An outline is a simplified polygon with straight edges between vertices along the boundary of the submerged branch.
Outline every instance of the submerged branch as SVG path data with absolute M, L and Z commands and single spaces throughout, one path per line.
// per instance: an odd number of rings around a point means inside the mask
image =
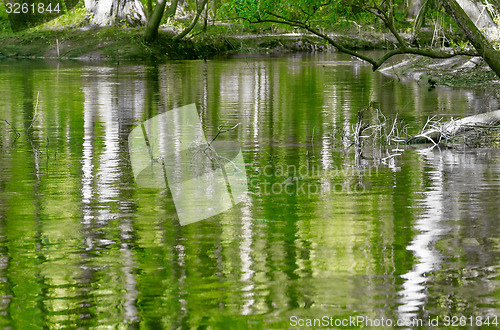
M 478 115 L 471 116 L 456 120 L 452 119 L 447 122 L 442 122 L 442 118 L 437 119 L 436 116 L 428 118 L 425 124 L 419 133 L 413 136 L 408 135 L 408 126 L 402 120 L 398 120 L 397 114 L 393 119 L 389 119 L 377 108 L 371 104 L 367 108 L 359 112 L 356 125 L 344 125 L 343 129 L 337 132 L 338 140 L 345 152 L 352 147 L 360 159 L 369 159 L 383 163 L 394 161 L 395 157 L 400 155 L 407 144 L 432 144 L 431 148 L 443 146 L 455 148 L 460 147 L 476 148 L 481 147 L 498 147 L 500 143 L 500 110 Z M 364 121 L 364 112 L 369 109 L 373 110 L 371 119 Z

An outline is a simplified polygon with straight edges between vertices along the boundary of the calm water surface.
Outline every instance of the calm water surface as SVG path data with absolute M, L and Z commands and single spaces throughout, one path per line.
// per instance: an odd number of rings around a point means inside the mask
M 359 157 L 351 150 L 340 148 L 337 131 L 356 122 L 356 113 L 372 102 L 389 117 L 398 113 L 415 134 L 431 115 L 462 116 L 499 108 L 497 100 L 477 92 L 444 88 L 431 89 L 413 82 L 399 82 L 371 72 L 371 68 L 340 54 L 326 54 L 179 62 L 156 65 L 90 65 L 73 63 L 0 62 L 0 326 L 16 328 L 102 327 L 181 328 L 289 328 L 291 317 L 310 319 L 326 316 L 340 319 L 352 316 L 393 319 L 456 316 L 500 316 L 500 151 L 492 149 L 464 150 L 406 149 L 401 155 L 383 162 Z M 250 189 L 244 201 L 229 211 L 197 223 L 181 227 L 169 189 L 139 188 L 134 179 L 128 149 L 128 134 L 142 122 L 174 108 L 196 103 L 208 141 L 217 134 L 219 126 L 241 125 L 218 138 L 240 142 Z

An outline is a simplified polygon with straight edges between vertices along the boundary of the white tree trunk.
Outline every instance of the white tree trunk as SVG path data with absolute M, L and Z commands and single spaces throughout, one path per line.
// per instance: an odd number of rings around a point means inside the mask
M 95 11 L 97 4 L 97 0 L 84 0 L 84 3 L 85 7 L 88 11 L 93 13 Z
M 408 14 L 408 18 L 411 19 L 415 19 L 417 16 L 422 6 L 422 1 L 424 0 L 410 0 L 408 6 L 409 4 Z
M 138 26 L 145 25 L 146 21 L 146 17 L 143 6 L 140 0 L 85 0 L 85 7 L 94 14 L 92 21 L 92 24 L 100 26 L 112 25 L 112 24 L 120 22 L 124 20 L 132 26 Z
M 485 36 L 490 42 L 499 41 L 500 39 L 500 31 L 499 27 L 495 24 L 490 15 L 486 7 L 480 2 L 472 0 L 455 0 L 462 8 L 472 21 L 474 22 L 478 29 L 482 31 Z

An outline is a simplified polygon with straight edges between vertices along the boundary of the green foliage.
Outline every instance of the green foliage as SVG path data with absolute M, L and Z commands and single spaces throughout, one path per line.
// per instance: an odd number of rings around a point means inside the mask
M 313 20 L 326 20 L 332 22 L 341 17 L 348 19 L 355 19 L 366 14 L 361 9 L 355 6 L 357 1 L 339 1 L 323 2 L 315 0 L 298 0 L 294 1 L 284 0 L 236 0 L 225 2 L 220 11 L 222 15 L 230 15 L 252 21 L 271 19 L 277 19 L 276 15 L 284 17 L 290 20 L 305 22 Z
M 87 12 L 83 5 L 83 3 L 79 3 L 79 4 L 65 14 L 47 22 L 47 23 L 32 28 L 32 30 L 36 30 L 55 29 L 64 27 L 69 26 L 79 26 L 85 23 L 85 19 L 87 14 Z
M 4 4 L 4 2 L 0 2 L 0 34 L 3 33 L 10 32 L 12 31 L 11 28 L 7 13 Z
M 471 43 L 467 40 L 456 40 L 458 41 L 451 40 L 450 43 L 450 47 L 458 48 L 462 50 L 468 49 L 472 48 L 472 47 Z

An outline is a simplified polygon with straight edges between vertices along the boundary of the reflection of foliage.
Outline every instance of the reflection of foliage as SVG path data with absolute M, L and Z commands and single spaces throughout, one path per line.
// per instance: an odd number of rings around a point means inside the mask
M 20 134 L 14 126 L 8 121 L 4 119 L 0 119 L 0 121 L 5 123 L 5 124 L 9 126 L 13 133 L 15 133 L 16 136 L 13 142 L 15 143 L 20 136 Z

